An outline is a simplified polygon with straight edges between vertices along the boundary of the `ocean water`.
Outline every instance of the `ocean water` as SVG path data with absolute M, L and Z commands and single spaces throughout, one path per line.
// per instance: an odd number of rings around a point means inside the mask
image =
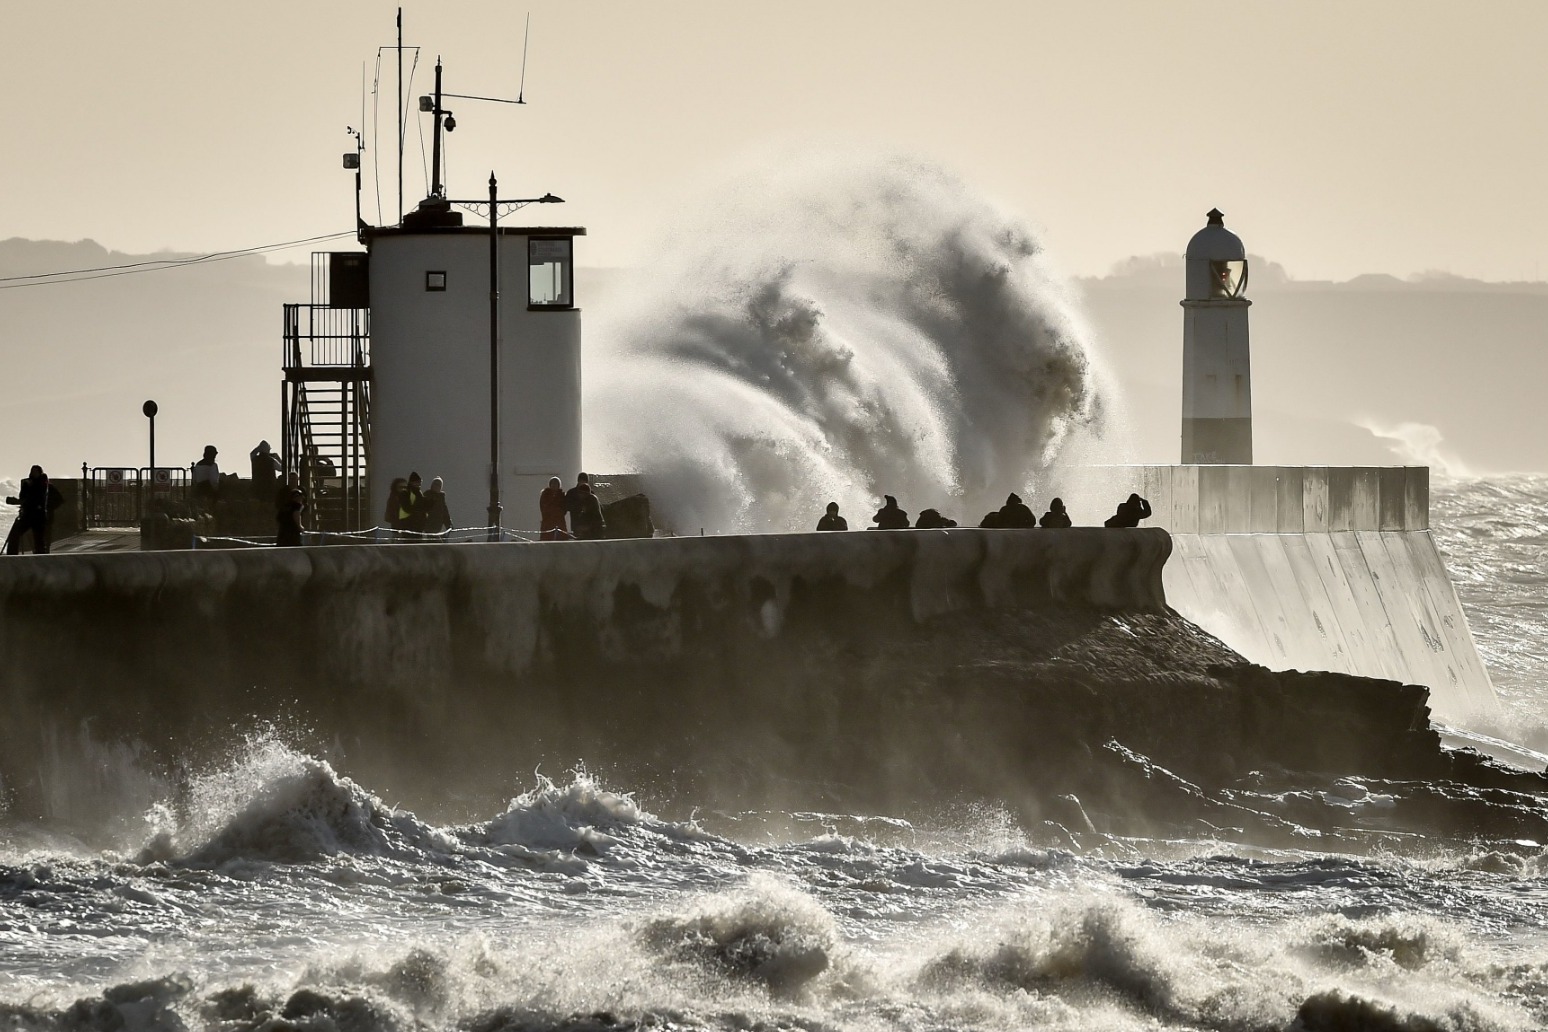
M 535 781 L 518 757 L 490 757 L 512 769 L 510 806 L 466 825 L 434 827 L 274 737 L 258 737 L 106 844 L 61 838 L 40 827 L 0 822 L 0 1029 L 815 1029 L 1519 1030 L 1548 1028 L 1548 854 L 1543 843 L 1433 840 L 1379 856 L 1258 849 L 1241 843 L 1110 839 L 1086 853 L 1036 848 L 1006 812 L 989 805 L 934 815 L 702 812 L 680 823 L 651 815 L 666 804 L 579 772 Z M 1432 521 L 1502 698 L 1504 730 L 1540 735 L 1547 651 L 1548 477 L 1522 477 L 1435 484 Z

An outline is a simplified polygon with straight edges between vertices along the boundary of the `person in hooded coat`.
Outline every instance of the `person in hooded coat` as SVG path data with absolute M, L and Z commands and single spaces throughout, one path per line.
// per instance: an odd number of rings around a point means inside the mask
M 822 532 L 848 531 L 847 519 L 839 514 L 839 506 L 837 502 L 831 502 L 827 505 L 825 514 L 819 521 L 815 530 Z
M 1043 528 L 1068 528 L 1073 525 L 1061 498 L 1056 497 L 1051 500 L 1049 509 L 1040 519 L 1039 526 Z
M 425 533 L 439 534 L 449 531 L 453 525 L 446 499 L 443 478 L 434 477 L 423 500 L 424 518 L 422 529 Z
M 1114 514 L 1104 522 L 1104 526 L 1111 528 L 1134 528 L 1139 526 L 1140 521 L 1152 515 L 1151 507 L 1147 500 L 1135 493 L 1131 493 L 1127 500 L 1119 504 Z
M 567 496 L 559 477 L 551 477 L 548 484 L 540 494 L 539 500 L 540 516 L 540 539 L 544 541 L 567 540 L 571 538 L 566 522 L 567 510 Z
M 934 507 L 921 511 L 914 525 L 916 529 L 945 529 L 954 528 L 958 525 L 956 521 L 942 516 Z
M 1017 494 L 1013 493 L 1008 496 L 1006 503 L 999 512 L 1001 518 L 998 525 L 1003 528 L 1036 528 L 1036 517 Z
M 876 525 L 873 529 L 881 529 L 885 530 L 909 528 L 908 513 L 900 508 L 895 498 L 889 495 L 884 495 L 885 506 L 877 512 L 873 518 Z

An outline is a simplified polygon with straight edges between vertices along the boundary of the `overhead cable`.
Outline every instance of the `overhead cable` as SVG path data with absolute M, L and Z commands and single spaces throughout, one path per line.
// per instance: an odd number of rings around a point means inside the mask
M 23 275 L 0 277 L 0 290 L 78 282 L 111 277 L 157 271 L 219 261 L 353 236 L 354 232 L 335 233 L 235 250 L 218 252 L 185 258 L 156 259 L 117 265 Z

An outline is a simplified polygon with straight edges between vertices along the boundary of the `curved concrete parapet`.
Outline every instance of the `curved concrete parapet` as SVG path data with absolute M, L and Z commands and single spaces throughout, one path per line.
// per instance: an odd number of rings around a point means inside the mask
M 372 769 L 376 786 L 403 782 L 379 772 L 430 772 L 492 749 L 528 772 L 536 761 L 572 763 L 632 719 L 659 727 L 660 714 L 680 713 L 685 727 L 705 708 L 736 706 L 746 672 L 814 639 L 810 627 L 896 628 L 963 611 L 1044 608 L 1165 612 L 1163 569 L 1173 544 L 1162 530 L 993 531 L 961 529 L 504 545 L 341 546 L 303 549 L 60 555 L 0 561 L 0 795 L 19 813 L 70 818 L 107 795 L 154 798 L 187 751 L 228 742 L 232 730 L 273 722 L 309 729 Z
M 1241 655 L 1270 667 L 1353 673 L 1430 686 L 1432 706 L 1445 717 L 1457 719 L 1495 707 L 1493 689 L 1440 556 L 1428 531 L 1364 531 L 1296 534 L 1176 534 L 1176 553 L 1165 574 L 1167 597 L 1179 613 L 1212 632 Z

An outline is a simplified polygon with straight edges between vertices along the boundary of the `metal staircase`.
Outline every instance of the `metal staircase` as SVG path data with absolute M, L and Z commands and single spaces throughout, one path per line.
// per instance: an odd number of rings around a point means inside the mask
M 369 308 L 334 308 L 328 300 L 328 253 L 312 254 L 312 303 L 284 305 L 283 464 L 286 475 L 294 473 L 308 500 L 308 528 L 321 531 L 355 531 L 373 526 L 367 481 L 370 452 L 370 421 Z

